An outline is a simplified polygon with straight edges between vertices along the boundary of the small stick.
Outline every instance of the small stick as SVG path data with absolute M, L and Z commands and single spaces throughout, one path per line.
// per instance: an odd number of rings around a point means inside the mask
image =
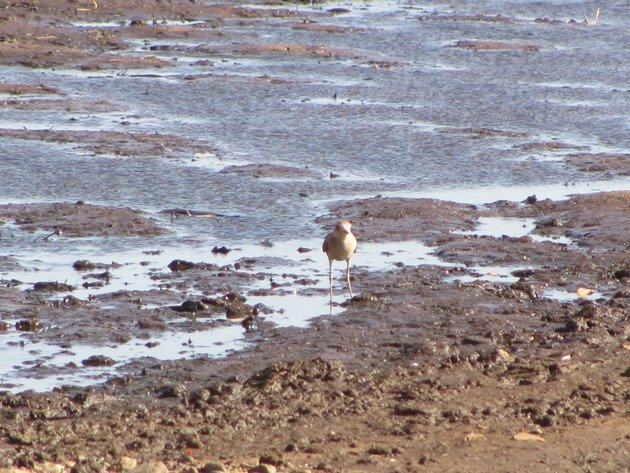
M 59 236 L 63 234 L 63 231 L 60 229 L 58 229 L 48 235 L 42 237 L 38 237 L 33 240 L 36 241 L 42 239 L 40 240 L 48 241 L 50 237 L 54 236 L 55 235 Z

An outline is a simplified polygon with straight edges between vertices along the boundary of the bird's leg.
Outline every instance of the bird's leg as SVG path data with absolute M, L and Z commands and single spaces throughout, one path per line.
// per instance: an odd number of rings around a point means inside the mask
M 346 260 L 347 265 L 346 274 L 346 278 L 350 294 L 351 297 L 353 297 L 352 286 L 351 287 L 350 275 L 349 264 L 349 260 L 350 259 Z
M 332 259 L 329 259 L 329 288 L 330 304 L 332 304 Z

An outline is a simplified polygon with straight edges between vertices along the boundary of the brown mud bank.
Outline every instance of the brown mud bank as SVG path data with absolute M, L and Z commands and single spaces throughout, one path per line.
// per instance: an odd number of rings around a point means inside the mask
M 173 61 L 162 59 L 152 54 L 141 56 L 130 56 L 123 54 L 129 47 L 128 40 L 135 38 L 206 38 L 229 34 L 222 31 L 212 31 L 229 23 L 248 21 L 264 21 L 270 18 L 289 21 L 298 19 L 334 15 L 328 12 L 303 14 L 290 7 L 277 9 L 249 7 L 233 4 L 208 5 L 196 2 L 157 2 L 150 0 L 114 1 L 104 3 L 42 0 L 35 2 L 12 2 L 0 15 L 3 32 L 0 42 L 1 63 L 8 65 L 21 65 L 34 68 L 65 67 L 79 68 L 83 70 L 153 68 L 171 67 L 175 65 Z M 234 46 L 236 51 L 252 54 L 286 52 L 329 57 L 348 53 L 319 46 L 305 45 L 276 45 L 264 48 L 255 44 Z M 168 24 L 173 21 L 187 23 L 196 21 L 204 23 L 206 29 Z M 101 21 L 103 25 L 92 25 Z M 324 29 L 319 31 L 339 31 Z
M 120 369 L 120 375 L 101 385 L 88 388 L 62 387 L 50 393 L 1 394 L 0 458 L 4 467 L 54 468 L 58 471 L 252 471 L 437 471 L 466 468 L 478 471 L 525 469 L 532 471 L 597 469 L 622 472 L 628 462 L 628 321 L 630 301 L 627 218 L 630 193 L 612 192 L 555 201 L 497 202 L 479 207 L 429 199 L 367 199 L 337 204 L 321 222 L 326 227 L 340 215 L 352 218 L 361 242 L 377 241 L 396 258 L 396 241 L 419 239 L 431 244 L 449 266 L 424 265 L 405 259 L 386 272 L 356 268 L 354 286 L 362 293 L 345 303 L 342 315 L 318 317 L 309 328 L 276 328 L 261 306 L 247 334 L 251 347 L 225 357 L 168 360 L 138 359 Z M 139 307 L 138 297 L 157 303 L 179 293 L 183 302 L 190 287 L 200 285 L 208 291 L 246 289 L 249 279 L 270 278 L 269 262 L 247 257 L 237 265 L 222 267 L 194 264 L 186 271 L 156 272 L 154 276 L 168 291 L 104 295 L 86 303 L 25 302 L 30 296 L 13 288 L 3 288 L 4 320 L 24 318 L 24 308 L 55 319 L 59 327 L 49 333 L 52 340 L 64 327 L 81 335 L 64 337 L 69 349 L 83 338 L 98 349 L 103 330 L 96 330 L 90 320 L 114 333 L 151 336 L 166 329 L 166 322 L 190 304 L 154 312 Z M 534 218 L 535 232 L 524 237 L 474 235 L 479 218 Z M 479 278 L 465 279 L 487 264 L 512 268 L 519 279 L 512 284 Z M 210 324 L 228 324 L 229 311 L 195 306 L 196 315 Z M 576 295 L 562 300 L 544 295 L 550 287 Z M 326 298 L 325 290 L 311 290 L 295 280 L 293 288 Z M 113 305 L 116 319 L 106 315 L 99 302 Z M 597 299 L 584 298 L 580 288 L 599 292 Z M 570 239 L 554 242 L 554 234 Z M 255 271 L 241 275 L 244 265 Z M 190 330 L 200 329 L 191 319 Z
M 55 232 L 66 237 L 107 236 L 125 236 L 142 235 L 147 236 L 164 234 L 166 230 L 160 227 L 153 219 L 145 217 L 142 212 L 134 210 L 95 205 L 78 201 L 74 204 L 64 203 L 42 204 L 8 204 L 0 205 L 0 223 L 4 220 L 10 220 L 23 229 L 27 231 L 43 230 Z

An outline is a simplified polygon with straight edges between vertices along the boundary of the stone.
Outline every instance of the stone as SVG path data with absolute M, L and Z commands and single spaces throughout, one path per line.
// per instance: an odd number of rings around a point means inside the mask
M 199 473 L 208 473 L 223 472 L 227 472 L 227 470 L 223 464 L 219 462 L 209 462 L 199 469 Z
M 138 464 L 138 460 L 132 457 L 124 456 L 123 455 L 120 459 L 120 465 L 122 469 L 123 472 L 129 471 L 135 469 Z
M 168 473 L 169 470 L 163 462 L 147 462 L 149 463 L 144 463 L 135 467 L 134 469 L 130 470 L 130 473 Z

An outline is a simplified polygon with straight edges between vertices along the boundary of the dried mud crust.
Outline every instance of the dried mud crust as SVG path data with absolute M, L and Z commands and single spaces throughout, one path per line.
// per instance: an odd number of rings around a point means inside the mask
M 10 204 L 0 205 L 0 219 L 11 220 L 24 229 L 33 231 L 37 229 L 58 232 L 65 237 L 107 236 L 160 235 L 167 231 L 158 225 L 154 220 L 146 217 L 141 212 L 126 208 L 109 207 L 77 202 L 78 203 L 30 204 Z
M 613 222 L 627 213 L 628 193 L 617 192 L 577 197 L 563 201 L 498 202 L 481 208 L 429 199 L 366 199 L 339 204 L 320 224 L 337 219 L 336 213 L 352 216 L 361 238 L 386 242 L 402 238 L 426 240 L 461 267 L 416 266 L 404 261 L 385 272 L 355 271 L 355 288 L 363 292 L 348 302 L 342 316 L 317 318 L 310 329 L 275 329 L 261 313 L 246 336 L 254 343 L 250 348 L 221 359 L 137 360 L 120 369 L 121 375 L 102 386 L 84 389 L 64 388 L 48 394 L 0 394 L 0 457 L 5 465 L 33 466 L 46 461 L 61 463 L 67 472 L 75 462 L 89 462 L 93 471 L 118 471 L 131 460 L 146 463 L 160 461 L 170 471 L 211 471 L 217 463 L 230 472 L 252 471 L 261 460 L 283 471 L 440 471 L 466 468 L 473 471 L 548 470 L 573 471 L 588 467 L 621 472 L 628 462 L 628 323 L 630 303 L 630 272 L 624 242 Z M 63 336 L 72 348 L 73 334 L 90 333 L 92 317 L 116 328 L 113 333 L 151 336 L 167 328 L 169 313 L 139 310 L 138 299 L 155 304 L 185 295 L 189 287 L 214 291 L 218 280 L 228 281 L 223 288 L 237 287 L 242 276 L 235 268 L 195 265 L 188 271 L 153 274 L 164 289 L 150 293 L 119 293 L 101 296 L 115 317 L 98 308 L 98 300 L 73 305 L 71 299 L 55 306 L 9 287 L 0 293 L 11 320 L 35 313 L 53 317 L 60 325 L 75 319 Z M 543 222 L 562 219 L 563 226 L 549 228 L 569 234 L 595 218 L 599 219 L 590 245 L 564 245 L 520 239 L 452 235 L 452 229 L 471 229 L 481 215 L 529 216 Z M 524 254 L 537 266 L 514 284 L 452 281 L 471 272 L 464 262 L 510 264 Z M 604 294 L 596 301 L 560 302 L 541 296 L 543 286 L 568 287 L 575 283 L 594 285 Z M 196 323 L 226 323 L 225 316 L 208 310 Z M 267 279 L 267 262 L 260 262 L 261 272 L 246 277 Z M 240 264 L 257 265 L 249 257 Z M 87 362 L 108 362 L 97 357 Z M 54 339 L 55 331 L 42 335 Z

